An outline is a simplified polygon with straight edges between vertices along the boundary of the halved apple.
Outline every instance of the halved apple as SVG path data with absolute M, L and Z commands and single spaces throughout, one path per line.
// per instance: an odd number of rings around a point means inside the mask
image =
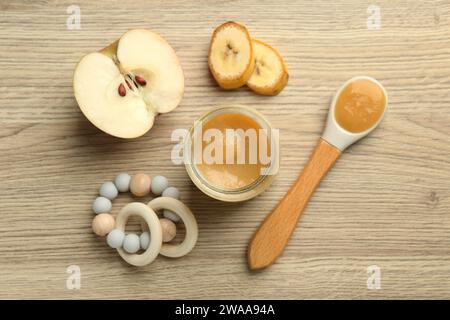
M 73 81 L 75 97 L 81 110 L 91 123 L 108 134 L 122 138 L 134 138 L 144 135 L 153 125 L 155 114 L 169 112 L 176 108 L 182 99 L 184 88 L 184 75 L 178 58 L 172 47 L 159 35 L 151 31 L 143 29 L 134 29 L 127 32 L 118 40 L 100 51 L 88 54 L 81 59 L 76 68 Z

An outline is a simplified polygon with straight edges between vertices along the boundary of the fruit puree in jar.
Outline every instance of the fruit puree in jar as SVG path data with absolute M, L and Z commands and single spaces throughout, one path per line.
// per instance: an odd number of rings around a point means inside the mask
M 372 81 L 364 79 L 356 80 L 347 85 L 341 92 L 337 100 L 335 108 L 335 118 L 339 125 L 346 130 L 355 133 L 363 132 L 374 126 L 383 115 L 386 103 L 386 98 L 382 89 L 382 88 Z
M 270 157 L 270 145 L 267 140 L 267 134 L 265 134 L 258 122 L 246 115 L 237 113 L 229 113 L 227 114 L 221 114 L 207 121 L 203 124 L 202 129 L 203 135 L 209 129 L 214 129 L 218 130 L 222 133 L 223 141 L 223 150 L 221 163 L 207 163 L 204 161 L 196 167 L 205 180 L 215 187 L 222 189 L 237 189 L 245 187 L 251 184 L 259 178 L 266 165 L 260 162 L 259 152 L 261 147 L 260 140 L 265 138 L 266 155 Z M 250 147 L 250 138 L 234 135 L 232 139 L 227 139 L 226 129 L 240 130 L 241 128 L 245 133 L 248 129 L 256 131 L 256 136 L 257 146 Z M 244 150 L 242 146 L 245 146 L 245 162 L 243 163 L 238 161 L 238 149 Z M 202 150 L 206 149 L 209 143 L 202 140 Z M 234 150 L 230 159 L 227 153 L 230 148 Z M 252 159 L 250 152 L 257 152 L 257 156 Z

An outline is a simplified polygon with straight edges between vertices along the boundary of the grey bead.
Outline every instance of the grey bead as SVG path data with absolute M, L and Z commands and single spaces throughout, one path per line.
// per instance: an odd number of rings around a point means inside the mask
M 140 248 L 140 239 L 138 235 L 131 233 L 126 235 L 123 241 L 123 250 L 129 253 L 136 253 Z
M 111 201 L 107 198 L 103 197 L 98 197 L 94 200 L 93 207 L 92 205 L 93 210 L 96 214 L 105 213 L 107 213 L 111 211 L 112 205 Z
M 167 209 L 166 208 L 163 212 L 163 216 L 167 219 L 171 220 L 171 221 L 175 222 L 175 223 L 180 221 L 180 217 L 175 213 L 174 212 Z
M 115 186 L 117 187 L 118 191 L 123 192 L 128 192 L 129 190 L 130 183 L 131 179 L 131 177 L 129 174 L 125 173 L 120 173 L 122 174 L 117 175 L 114 181 Z
M 103 183 L 100 188 L 99 191 L 100 196 L 105 197 L 111 200 L 115 199 L 116 198 L 118 194 L 118 190 L 113 182 L 109 181 L 104 183 Z
M 116 249 L 122 247 L 122 245 L 124 241 L 125 236 L 124 232 L 118 229 L 113 229 L 107 236 L 107 243 L 111 248 L 115 248 Z
M 161 194 L 169 185 L 167 178 L 166 178 L 163 176 L 156 176 L 152 179 L 151 186 L 151 190 L 154 195 L 161 195 Z
M 146 231 L 147 232 L 143 232 L 140 236 L 140 245 L 141 249 L 145 250 L 149 247 L 150 241 L 150 233 Z
M 162 192 L 162 196 L 165 197 L 169 197 L 177 199 L 181 198 L 180 197 L 180 193 L 178 189 L 174 187 L 168 187 Z

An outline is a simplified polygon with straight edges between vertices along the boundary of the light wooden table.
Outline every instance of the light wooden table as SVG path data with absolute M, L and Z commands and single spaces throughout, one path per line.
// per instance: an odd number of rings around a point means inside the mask
M 81 9 L 81 30 L 67 30 L 67 1 L 14 1 L 0 0 L 0 215 L 0 298 L 266 298 L 289 299 L 318 298 L 450 298 L 450 1 L 375 1 L 381 11 L 381 29 L 374 30 L 367 27 L 369 1 L 344 0 L 340 1 L 75 1 Z M 79 111 L 72 92 L 72 75 L 76 62 L 85 54 L 103 47 L 131 28 L 146 27 L 162 34 L 176 49 L 185 71 L 186 89 L 184 99 L 177 110 L 160 118 L 154 128 L 142 138 L 126 141 L 107 136 L 92 126 Z M 192 185 L 183 167 L 172 165 L 170 135 L 173 128 L 189 128 L 197 116 L 219 103 L 242 103 L 255 107 L 267 116 L 281 132 L 282 163 L 279 175 L 269 190 L 256 199 L 239 205 L 222 203 L 208 198 Z M 390 110 L 380 128 L 344 154 L 314 195 L 283 256 L 269 270 L 252 274 L 247 269 L 245 255 L 248 241 L 259 224 L 288 189 L 304 165 L 323 128 L 329 104 L 334 91 L 348 78 L 362 74 L 377 77 L 385 86 L 390 96 Z M 100 183 L 123 171 L 165 174 L 182 192 L 182 197 L 198 218 L 200 232 L 198 244 L 191 254 L 177 261 L 161 257 L 145 268 L 129 267 L 89 229 L 93 214 L 90 208 Z M 219 90 L 208 73 L 207 50 L 213 28 L 228 19 L 246 23 L 252 35 L 273 44 L 284 57 L 290 72 L 290 83 L 278 97 L 259 97 L 246 89 L 229 92 Z M 81 270 L 81 290 L 68 290 L 66 267 L 77 264 Z M 375 265 L 381 269 L 381 289 L 367 289 L 368 267 Z M 130 200 L 126 194 L 114 203 L 114 212 Z

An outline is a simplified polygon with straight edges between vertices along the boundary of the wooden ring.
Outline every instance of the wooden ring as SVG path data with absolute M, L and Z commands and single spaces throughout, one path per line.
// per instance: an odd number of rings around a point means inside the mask
M 148 203 L 148 207 L 155 211 L 166 209 L 171 210 L 179 216 L 185 225 L 186 234 L 184 240 L 179 244 L 163 244 L 161 248 L 160 254 L 167 257 L 175 258 L 183 256 L 189 253 L 194 247 L 198 238 L 198 228 L 196 220 L 190 209 L 180 201 L 174 198 L 166 197 L 160 197 L 152 200 Z
M 124 232 L 126 224 L 129 217 L 134 215 L 142 218 L 147 225 L 150 232 L 151 241 L 148 248 L 141 254 L 131 254 L 126 252 L 121 248 L 117 248 L 119 255 L 128 263 L 135 266 L 144 266 L 149 264 L 157 257 L 161 250 L 162 244 L 162 230 L 160 222 L 159 224 L 159 219 L 155 212 L 148 206 L 142 203 L 134 202 L 128 204 L 121 209 L 118 214 L 116 220 L 116 228 Z

